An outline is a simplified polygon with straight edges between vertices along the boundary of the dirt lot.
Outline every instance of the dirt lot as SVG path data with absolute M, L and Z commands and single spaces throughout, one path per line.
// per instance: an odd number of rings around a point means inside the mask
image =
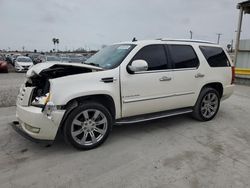
M 0 187 L 33 187 L 92 187 L 141 187 L 145 188 L 158 187 L 166 188 L 203 187 L 250 187 L 250 87 L 237 86 L 234 95 L 222 104 L 216 119 L 204 123 L 198 122 L 186 116 L 178 116 L 139 124 L 116 126 L 105 144 L 94 150 L 80 152 L 65 144 L 60 136 L 52 147 L 46 147 L 32 143 L 20 136 L 7 124 L 15 119 L 15 107 L 0 108 Z

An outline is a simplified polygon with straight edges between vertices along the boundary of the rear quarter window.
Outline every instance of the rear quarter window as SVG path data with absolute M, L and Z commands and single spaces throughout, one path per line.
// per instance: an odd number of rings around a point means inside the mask
M 211 68 L 212 67 L 226 67 L 230 66 L 229 60 L 228 59 L 223 49 L 219 47 L 201 46 L 200 45 L 200 49 L 207 61 Z

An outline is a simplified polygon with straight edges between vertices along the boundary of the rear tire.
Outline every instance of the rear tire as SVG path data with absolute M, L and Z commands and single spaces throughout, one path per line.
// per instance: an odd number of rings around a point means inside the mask
M 192 117 L 200 121 L 208 121 L 213 119 L 216 115 L 219 109 L 220 105 L 220 96 L 218 92 L 218 91 L 213 88 L 209 87 L 206 87 L 202 89 L 195 105 L 192 113 Z
M 99 146 L 106 140 L 108 136 L 111 131 L 112 125 L 112 117 L 110 113 L 103 105 L 93 102 L 88 102 L 83 105 L 79 106 L 72 111 L 69 115 L 65 122 L 64 127 L 64 137 L 66 141 L 76 148 L 80 150 L 87 150 L 95 148 Z

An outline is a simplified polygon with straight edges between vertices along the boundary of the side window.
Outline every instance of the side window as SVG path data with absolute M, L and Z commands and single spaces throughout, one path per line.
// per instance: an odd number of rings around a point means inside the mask
M 211 67 L 225 67 L 229 66 L 229 62 L 227 57 L 223 49 L 219 47 L 200 46 L 200 49 L 205 57 L 208 63 Z
M 195 68 L 199 66 L 199 61 L 197 56 L 192 46 L 186 45 L 168 45 L 169 52 L 175 69 L 186 68 Z
M 167 69 L 167 61 L 165 52 L 164 47 L 163 45 L 151 45 L 144 47 L 134 56 L 133 60 L 145 60 L 148 64 L 148 71 L 155 70 L 160 70 Z

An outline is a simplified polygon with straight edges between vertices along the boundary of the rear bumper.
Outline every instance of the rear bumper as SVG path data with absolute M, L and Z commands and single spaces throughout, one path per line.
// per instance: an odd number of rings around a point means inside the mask
M 17 105 L 16 117 L 17 117 L 19 124 L 20 125 L 15 127 L 17 127 L 24 133 L 33 139 L 38 140 L 53 141 L 55 138 L 60 124 L 64 114 L 65 110 L 56 110 L 52 112 L 51 118 L 49 118 L 43 113 L 41 108 L 36 107 L 32 106 L 25 107 L 23 106 Z M 32 130 L 36 128 L 36 131 Z
M 222 100 L 224 100 L 228 98 L 233 94 L 235 85 L 228 85 L 224 87 L 223 90 L 223 95 L 221 99 Z

